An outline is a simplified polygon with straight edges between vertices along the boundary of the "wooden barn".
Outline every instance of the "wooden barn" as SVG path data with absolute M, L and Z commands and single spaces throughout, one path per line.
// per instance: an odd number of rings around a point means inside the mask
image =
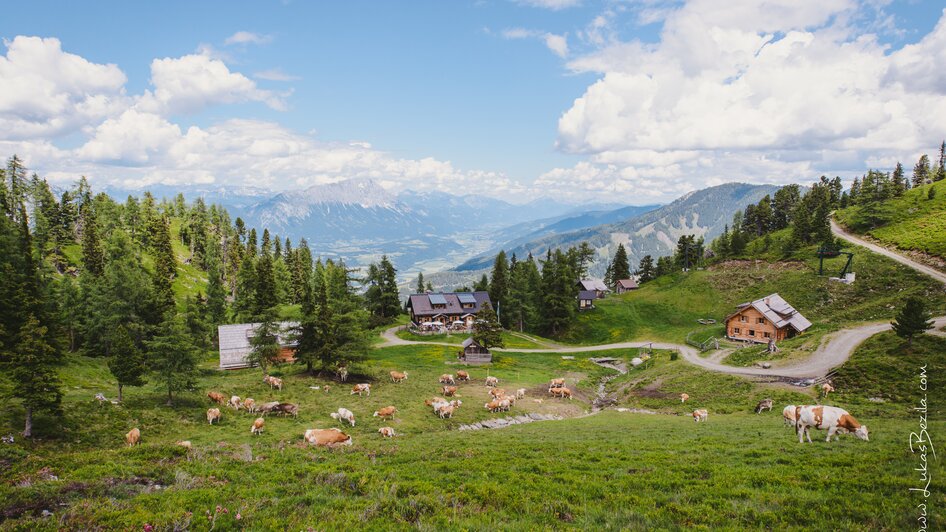
M 218 326 L 219 368 L 224 369 L 235 369 L 249 367 L 247 356 L 251 351 L 250 339 L 254 336 L 259 323 L 244 323 Z M 295 346 L 289 339 L 289 331 L 299 324 L 295 322 L 281 322 L 278 338 L 281 348 L 278 360 L 282 362 L 292 362 L 294 358 Z
M 639 287 L 637 283 L 634 279 L 623 279 L 617 281 L 615 288 L 616 293 L 621 294 L 634 290 L 638 289 Z
M 595 308 L 594 302 L 597 298 L 597 293 L 594 291 L 583 290 L 579 292 L 577 299 L 578 301 L 578 311 L 590 310 Z
M 594 292 L 596 298 L 599 299 L 605 298 L 610 289 L 606 285 L 602 280 L 596 279 L 583 279 L 578 282 L 578 290 Z
M 490 351 L 470 337 L 463 342 L 459 355 L 460 360 L 470 364 L 490 363 L 492 359 L 492 355 Z
M 726 334 L 728 338 L 735 340 L 768 343 L 772 340 L 777 342 L 804 332 L 812 323 L 776 293 L 754 301 L 737 305 L 737 311 L 726 318 Z

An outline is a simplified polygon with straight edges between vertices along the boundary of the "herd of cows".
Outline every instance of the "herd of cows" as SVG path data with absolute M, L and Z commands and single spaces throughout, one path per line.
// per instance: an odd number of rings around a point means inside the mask
M 868 442 L 868 429 L 842 408 L 819 405 L 788 405 L 783 410 L 784 423 L 794 426 L 801 444 L 806 436 L 811 443 L 810 428 L 828 431 L 826 441 L 837 440 L 839 434 L 850 433 Z M 264 431 L 266 414 L 298 416 L 299 408 L 297 404 L 275 401 L 257 404 L 253 398 L 244 398 L 234 395 L 228 399 L 224 394 L 211 390 L 206 395 L 211 402 L 238 411 L 259 414 L 250 427 L 251 434 L 260 435 Z M 459 388 L 458 383 L 471 383 L 469 372 L 461 370 L 453 374 L 440 375 L 439 382 L 442 396 L 425 400 L 425 405 L 433 409 L 433 413 L 443 419 L 449 419 L 463 403 L 460 399 L 445 399 L 457 395 Z M 499 387 L 499 378 L 488 375 L 484 381 L 491 399 L 483 407 L 492 413 L 509 411 L 514 404 L 525 397 L 527 389 L 520 388 L 511 393 Z M 312 445 L 330 447 L 353 444 L 351 436 L 336 428 L 323 429 L 307 429 L 303 435 L 304 441 Z M 551 397 L 571 400 L 573 395 L 563 378 L 552 378 L 547 391 Z M 329 414 L 332 419 L 355 426 L 355 414 L 348 409 L 342 407 Z M 373 417 L 391 421 L 399 410 L 391 404 L 374 412 Z M 360 383 L 352 386 L 350 395 L 370 396 L 372 384 Z M 207 410 L 206 417 L 209 424 L 219 423 L 223 416 L 220 408 L 212 407 Z M 135 426 L 125 436 L 126 444 L 132 446 L 140 443 L 141 431 Z M 267 375 L 262 380 L 274 390 L 283 390 L 283 379 Z M 693 420 L 699 423 L 707 421 L 709 413 L 705 408 L 692 411 Z M 756 405 L 755 412 L 759 414 L 773 408 L 773 399 L 765 399 Z M 395 385 L 407 380 L 407 372 L 390 371 L 390 378 Z M 391 438 L 397 435 L 391 426 L 383 426 L 377 429 L 382 438 Z M 835 390 L 831 384 L 826 382 L 821 387 L 822 399 Z M 691 398 L 686 392 L 679 395 L 682 404 Z M 178 441 L 177 445 L 190 449 L 190 441 Z

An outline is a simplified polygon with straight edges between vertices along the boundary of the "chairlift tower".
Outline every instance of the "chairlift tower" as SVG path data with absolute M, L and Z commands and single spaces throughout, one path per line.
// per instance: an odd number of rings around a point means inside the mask
M 831 258 L 846 255 L 847 259 L 844 266 L 837 277 L 842 278 L 850 271 L 854 253 L 843 251 L 839 249 L 834 249 L 823 246 L 818 250 L 817 254 L 819 258 L 819 270 L 818 275 L 820 276 L 824 275 L 823 270 L 823 264 L 824 258 Z

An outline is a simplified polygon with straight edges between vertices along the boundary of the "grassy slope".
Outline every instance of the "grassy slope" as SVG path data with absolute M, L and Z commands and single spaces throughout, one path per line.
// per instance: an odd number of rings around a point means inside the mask
M 406 330 L 400 330 L 395 334 L 400 338 L 412 341 L 439 342 L 455 344 L 459 345 L 470 336 L 462 333 L 446 334 L 420 335 Z M 543 348 L 544 346 L 523 337 L 504 331 L 502 336 L 505 348 Z
M 943 236 L 946 232 L 946 181 L 942 181 L 907 191 L 903 197 L 887 201 L 880 210 L 883 221 L 878 227 L 872 227 L 864 217 L 864 206 L 855 206 L 835 212 L 835 217 L 844 225 L 856 232 L 866 233 L 884 243 L 905 250 L 918 250 L 946 260 L 946 240 Z M 934 200 L 927 199 L 930 188 L 936 188 Z
M 746 253 L 760 260 L 732 261 L 703 270 L 662 277 L 633 292 L 599 301 L 595 310 L 581 313 L 576 325 L 565 338 L 576 343 L 593 344 L 626 340 L 658 340 L 682 342 L 691 331 L 699 339 L 722 334 L 722 325 L 704 326 L 697 323 L 698 318 L 713 318 L 721 322 L 737 304 L 777 292 L 814 323 L 809 333 L 794 341 L 799 347 L 824 333 L 852 323 L 892 318 L 904 297 L 914 294 L 923 295 L 936 313 L 946 312 L 946 292 L 940 284 L 902 265 L 861 248 L 854 248 L 853 270 L 858 274 L 854 285 L 844 285 L 816 275 L 818 264 L 813 247 L 803 250 L 793 256 L 791 261 L 777 261 L 779 255 L 776 251 L 787 234 L 783 232 L 773 235 L 768 251 L 759 240 Z M 825 262 L 825 270 L 833 275 L 843 266 L 839 258 Z

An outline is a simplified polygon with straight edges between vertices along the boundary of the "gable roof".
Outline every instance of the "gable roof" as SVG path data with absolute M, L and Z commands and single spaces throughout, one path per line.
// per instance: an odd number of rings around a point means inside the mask
M 583 290 L 578 292 L 578 300 L 592 300 L 597 298 L 597 293 L 593 290 Z
M 633 279 L 623 279 L 617 281 L 617 285 L 623 288 L 627 289 L 631 289 L 638 288 L 637 282 Z
M 596 279 L 584 279 L 579 281 L 579 285 L 585 290 L 590 291 L 608 291 L 609 289 L 602 280 Z
M 463 293 L 467 299 L 466 294 L 472 295 L 474 307 L 470 308 L 463 308 L 458 293 L 412 294 L 409 298 L 407 304 L 415 316 L 455 315 L 476 314 L 485 306 L 492 305 L 487 291 L 483 291 L 468 293 Z M 440 305 L 441 297 L 445 304 L 445 308 L 433 309 L 433 301 Z
M 472 338 L 474 337 L 469 337 L 461 343 L 462 347 L 466 348 L 474 344 L 478 346 L 480 345 Z
M 751 307 L 758 311 L 778 329 L 790 326 L 794 328 L 797 332 L 802 332 L 811 326 L 811 322 L 784 300 L 780 295 L 776 293 L 748 303 L 744 303 L 737 306 L 739 310 L 726 318 L 727 320 L 732 317 L 740 313 L 747 308 Z

